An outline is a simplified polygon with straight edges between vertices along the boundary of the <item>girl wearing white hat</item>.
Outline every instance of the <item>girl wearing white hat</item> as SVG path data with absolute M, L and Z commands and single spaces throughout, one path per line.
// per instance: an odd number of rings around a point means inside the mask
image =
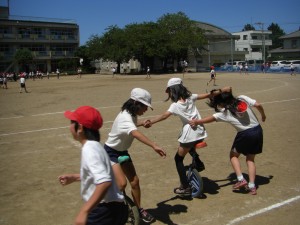
M 167 102 L 170 98 L 173 103 L 172 103 L 167 111 L 153 119 L 149 120 L 145 122 L 145 126 L 150 126 L 153 124 L 166 119 L 172 115 L 178 116 L 181 120 L 182 124 L 182 130 L 179 136 L 179 145 L 178 150 L 175 156 L 175 161 L 177 170 L 180 180 L 181 185 L 173 190 L 175 194 L 182 195 L 191 196 L 191 189 L 187 180 L 185 168 L 183 163 L 185 155 L 189 153 L 195 157 L 196 161 L 196 168 L 199 172 L 205 169 L 205 168 L 203 163 L 196 152 L 192 150 L 196 144 L 203 141 L 207 137 L 207 133 L 203 125 L 199 125 L 193 128 L 189 124 L 189 120 L 194 119 L 201 119 L 200 113 L 196 107 L 195 102 L 197 100 L 209 98 L 215 95 L 219 94 L 223 91 L 230 91 L 230 87 L 228 87 L 214 91 L 210 93 L 200 94 L 192 94 L 183 84 L 181 78 L 171 78 L 168 82 L 166 92 L 168 95 Z

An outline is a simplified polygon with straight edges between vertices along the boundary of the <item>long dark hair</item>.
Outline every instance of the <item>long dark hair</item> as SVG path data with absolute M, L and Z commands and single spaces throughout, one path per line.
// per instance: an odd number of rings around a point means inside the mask
M 214 96 L 210 98 L 209 102 L 207 102 L 208 106 L 209 106 L 215 110 L 216 112 L 220 112 L 220 107 L 223 108 L 225 108 L 225 110 L 229 110 L 232 114 L 236 115 L 237 109 L 237 105 L 239 104 L 240 100 L 234 97 L 231 92 L 222 92 L 221 94 L 217 95 Z M 212 93 L 217 90 L 212 90 L 211 93 Z
M 83 131 L 86 138 L 88 140 L 100 142 L 100 134 L 99 130 L 94 130 L 87 128 L 83 126 Z M 71 120 L 71 123 L 75 123 L 75 130 L 77 133 L 77 131 L 79 127 L 79 123 L 76 121 Z
M 167 88 L 166 92 L 168 93 L 168 98 L 164 101 L 168 101 L 170 99 L 174 102 L 176 102 L 181 99 L 181 98 L 185 100 L 185 99 L 189 98 L 192 94 L 186 87 L 181 84 L 177 84 Z
M 131 99 L 130 99 L 126 101 L 123 105 L 121 109 L 122 111 L 126 110 L 127 111 L 131 114 L 131 116 L 135 117 L 137 116 L 137 112 L 144 106 L 144 104 L 135 100 Z

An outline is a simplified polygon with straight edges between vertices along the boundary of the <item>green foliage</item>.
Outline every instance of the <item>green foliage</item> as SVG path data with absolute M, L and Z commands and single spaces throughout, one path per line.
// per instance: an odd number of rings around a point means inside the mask
M 269 48 L 272 49 L 278 48 L 283 46 L 283 40 L 278 38 L 280 37 L 286 34 L 285 33 L 282 29 L 281 29 L 279 25 L 275 23 L 272 23 L 267 29 L 273 32 L 272 33 L 270 36 L 270 37 L 272 41 L 272 46 Z
M 92 48 L 88 48 L 87 45 L 83 45 L 85 46 L 81 46 L 76 50 L 75 55 L 77 58 L 78 56 L 77 63 L 77 67 L 81 66 L 80 67 L 82 68 L 82 72 L 85 73 L 93 73 L 95 70 L 95 68 L 92 68 L 90 64 L 90 63 L 94 58 L 89 54 L 93 54 L 95 52 L 91 51 L 91 53 L 89 53 L 89 49 L 94 49 Z M 82 65 L 80 65 L 79 59 L 82 58 L 83 60 Z M 97 49 L 96 47 L 95 49 Z
M 59 67 L 61 71 L 65 71 L 69 70 L 70 71 L 74 70 L 75 71 L 77 67 L 77 59 L 63 59 L 59 61 L 58 64 Z
M 33 58 L 33 56 L 30 50 L 28 49 L 18 49 L 15 54 L 14 57 L 14 59 L 17 63 L 22 64 L 26 64 L 32 62 Z
M 255 27 L 250 24 L 246 24 L 243 29 L 242 31 L 248 31 L 255 30 Z
M 141 62 L 143 67 L 150 64 L 154 57 L 165 59 L 167 58 L 180 59 L 186 58 L 189 50 L 196 52 L 197 49 L 201 49 L 206 42 L 203 32 L 198 26 L 197 28 L 197 22 L 191 21 L 184 13 L 180 12 L 175 14 L 168 14 L 164 15 L 156 22 L 146 22 L 139 24 L 135 23 L 127 25 L 122 29 L 116 26 L 111 26 L 106 29 L 107 31 L 101 36 L 95 35 L 90 38 L 86 45 L 85 54 L 92 58 L 91 60 L 101 58 L 118 62 L 128 61 L 131 58 L 136 58 Z

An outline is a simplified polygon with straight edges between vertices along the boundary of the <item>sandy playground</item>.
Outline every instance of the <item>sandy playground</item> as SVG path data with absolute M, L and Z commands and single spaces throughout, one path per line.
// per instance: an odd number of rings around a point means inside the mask
M 266 122 L 262 124 L 264 131 L 264 151 L 256 157 L 258 194 L 254 196 L 241 192 L 234 193 L 231 188 L 235 178 L 228 157 L 235 131 L 230 125 L 223 123 L 214 123 L 206 125 L 209 136 L 206 140 L 209 146 L 199 152 L 207 170 L 200 172 L 204 180 L 204 199 L 183 200 L 173 195 L 173 188 L 178 186 L 178 178 L 173 160 L 177 146 L 177 136 L 181 127 L 179 119 L 174 116 L 163 122 L 156 124 L 150 129 L 140 128 L 147 136 L 164 147 L 168 154 L 166 159 L 162 159 L 150 148 L 135 141 L 130 151 L 140 178 L 142 193 L 142 205 L 158 219 L 152 224 L 209 225 L 242 224 L 287 225 L 300 224 L 300 150 L 299 126 L 300 122 L 300 76 L 292 77 L 288 74 L 259 74 L 241 75 L 237 73 L 218 73 L 217 88 L 228 85 L 232 86 L 234 95 L 244 94 L 256 99 L 263 104 L 267 117 Z M 101 134 L 101 141 L 105 141 L 113 120 L 128 97 L 132 88 L 139 87 L 147 89 L 152 95 L 154 111 L 148 110 L 142 117 L 147 118 L 160 114 L 169 108 L 170 102 L 164 102 L 167 96 L 164 92 L 167 81 L 172 77 L 182 77 L 182 73 L 168 75 L 152 75 L 151 79 L 145 79 L 146 75 L 136 76 L 85 75 L 80 79 L 75 76 L 37 80 L 27 80 L 26 84 L 30 93 L 19 93 L 19 82 L 8 82 L 8 90 L 0 89 L 0 176 L 2 183 L 0 187 L 0 225 L 71 225 L 82 203 L 79 187 L 79 183 L 64 187 L 59 185 L 57 178 L 60 174 L 79 171 L 80 155 L 80 145 L 72 139 L 69 129 L 69 122 L 63 115 L 64 110 L 72 110 L 82 105 L 90 105 L 100 109 L 105 121 Z M 210 78 L 209 73 L 185 74 L 184 83 L 192 93 L 202 93 L 214 87 L 205 85 Z M 203 101 L 198 101 L 197 105 L 202 117 L 214 113 Z M 247 172 L 244 157 L 241 157 L 243 171 Z M 186 156 L 186 163 L 190 163 L 190 157 Z

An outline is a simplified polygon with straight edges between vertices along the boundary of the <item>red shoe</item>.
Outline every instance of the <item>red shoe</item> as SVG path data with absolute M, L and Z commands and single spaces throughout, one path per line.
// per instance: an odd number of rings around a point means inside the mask
M 252 188 L 247 187 L 249 188 L 247 188 L 250 194 L 252 195 L 256 195 L 257 194 L 257 190 L 255 186 Z
M 236 190 L 240 189 L 241 188 L 246 187 L 248 184 L 246 180 L 244 179 L 241 181 L 239 181 L 233 185 L 233 189 Z

